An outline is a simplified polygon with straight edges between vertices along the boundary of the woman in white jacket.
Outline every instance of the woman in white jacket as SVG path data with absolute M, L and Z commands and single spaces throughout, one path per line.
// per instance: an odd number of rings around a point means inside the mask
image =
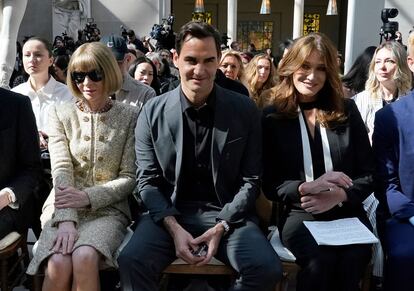
M 371 143 L 372 143 L 372 136 L 374 125 L 375 113 L 385 105 L 396 100 L 401 96 L 406 95 L 411 88 L 412 75 L 407 63 L 407 55 L 405 50 L 402 45 L 397 42 L 393 41 L 383 43 L 376 49 L 369 68 L 369 76 L 365 87 L 365 91 L 357 94 L 353 98 L 361 114 L 363 120 L 366 126 Z

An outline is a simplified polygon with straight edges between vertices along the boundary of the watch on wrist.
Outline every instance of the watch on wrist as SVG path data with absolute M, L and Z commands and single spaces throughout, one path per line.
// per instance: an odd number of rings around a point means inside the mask
M 221 220 L 217 223 L 219 223 L 223 226 L 224 230 L 224 232 L 225 234 L 229 232 L 230 231 L 230 227 L 228 223 L 224 220 Z

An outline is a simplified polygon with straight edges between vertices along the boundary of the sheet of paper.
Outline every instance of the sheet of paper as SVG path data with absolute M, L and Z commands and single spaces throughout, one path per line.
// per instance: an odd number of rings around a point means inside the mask
M 378 240 L 372 232 L 363 224 L 362 224 L 358 218 L 354 217 L 355 218 L 348 218 L 330 221 L 305 221 L 303 222 L 309 230 L 318 244 L 319 245 L 330 245 L 334 246 L 356 244 L 378 243 Z

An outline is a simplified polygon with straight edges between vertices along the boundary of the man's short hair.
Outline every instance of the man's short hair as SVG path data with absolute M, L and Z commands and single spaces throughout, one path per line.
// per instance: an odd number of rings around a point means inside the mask
M 186 40 L 188 36 L 194 37 L 199 39 L 203 39 L 209 37 L 213 37 L 215 42 L 217 54 L 220 57 L 221 51 L 220 45 L 221 41 L 220 33 L 212 26 L 204 22 L 196 21 L 191 21 L 182 26 L 176 38 L 176 50 L 178 55 L 180 54 L 183 44 Z
M 127 34 L 126 32 L 127 36 L 131 37 L 135 36 L 135 34 L 134 30 L 130 29 L 128 31 L 127 29 Z

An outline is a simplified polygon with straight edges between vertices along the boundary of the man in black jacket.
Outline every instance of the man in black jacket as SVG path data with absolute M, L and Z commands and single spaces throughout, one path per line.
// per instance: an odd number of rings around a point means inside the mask
M 34 192 L 36 189 L 40 178 L 41 170 L 39 147 L 38 133 L 35 120 L 30 101 L 27 97 L 4 89 L 0 89 L 0 194 L 0 239 L 13 231 L 21 233 L 26 231 L 30 222 L 31 222 L 34 197 Z

